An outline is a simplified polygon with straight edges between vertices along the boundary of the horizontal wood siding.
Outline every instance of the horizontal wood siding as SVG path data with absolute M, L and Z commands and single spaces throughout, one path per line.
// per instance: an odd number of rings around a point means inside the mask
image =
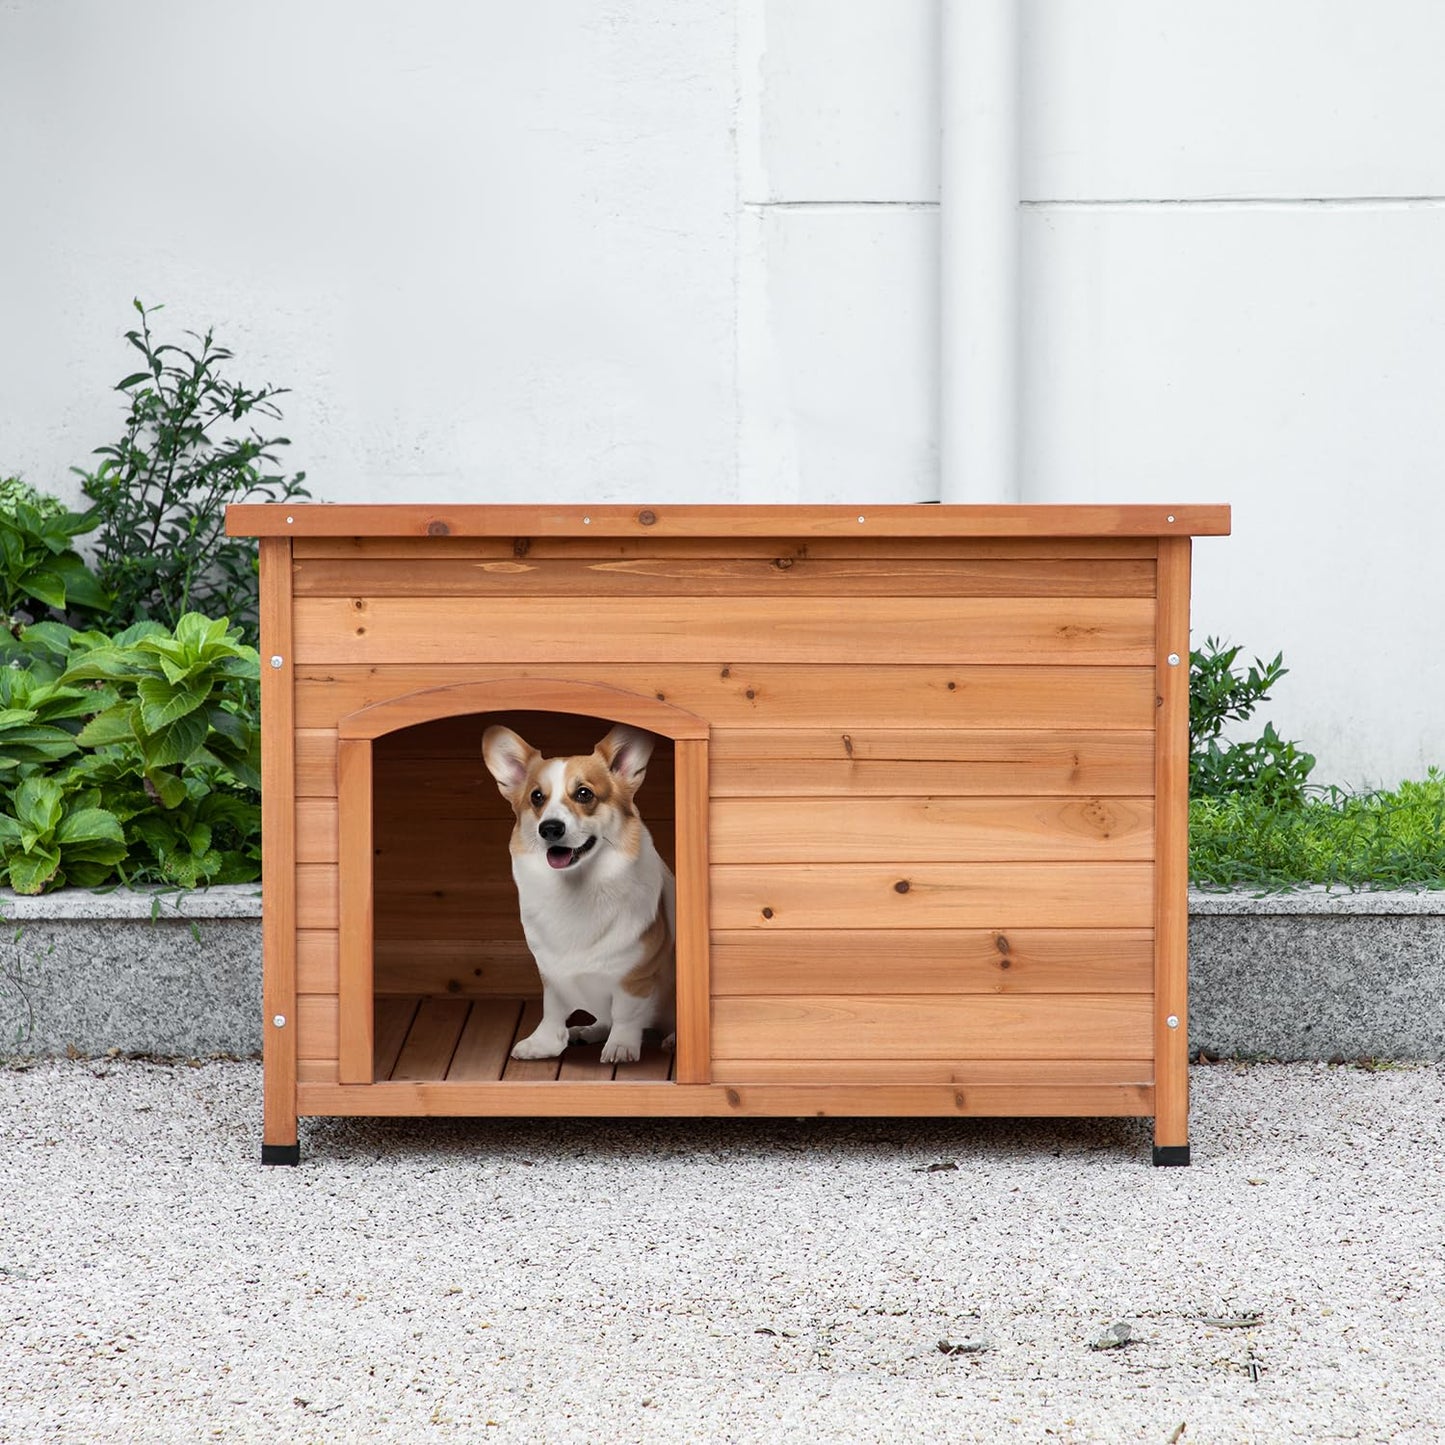
M 920 558 L 871 555 L 840 558 L 819 557 L 804 550 L 802 556 L 783 551 L 773 556 L 592 556 L 552 560 L 537 556 L 465 556 L 430 558 L 422 566 L 411 556 L 369 561 L 362 578 L 351 559 L 309 557 L 295 566 L 295 591 L 297 596 L 349 598 L 361 582 L 372 597 L 480 597 L 544 599 L 568 597 L 685 595 L 695 597 L 759 596 L 785 600 L 796 596 L 861 597 L 1151 597 L 1154 589 L 1153 558 L 1099 560 L 1084 558 Z
M 1134 1059 L 1152 1052 L 1153 1000 L 1141 995 L 1043 995 L 1009 998 L 938 995 L 863 997 L 831 993 L 818 996 L 716 998 L 711 1016 L 715 1059 L 829 1059 Z
M 824 928 L 806 931 L 714 930 L 712 938 L 713 996 L 845 993 L 863 996 L 881 994 L 1151 992 L 1153 972 L 1153 939 L 1151 929 L 1093 928 L 1089 929 L 1011 928 L 946 929 Z
M 342 717 L 411 691 L 522 676 L 617 687 L 695 713 L 708 722 L 711 1080 L 740 1088 L 760 1113 L 826 1083 L 837 1100 L 852 1086 L 898 1091 L 922 1112 L 949 1112 L 947 1089 L 964 1083 L 1052 1108 L 1073 1088 L 1081 1111 L 1107 1097 L 1110 1112 L 1147 1112 L 1153 1097 L 1155 544 L 1151 537 L 881 540 L 556 535 L 550 538 L 298 538 L 295 544 L 298 973 L 302 1083 L 321 1091 L 335 1082 L 337 881 L 336 738 Z M 414 1085 L 422 1102 L 440 1054 L 460 1049 L 467 997 L 536 998 L 536 972 L 522 937 L 507 845 L 512 815 L 480 761 L 480 732 L 502 715 L 472 715 L 391 732 L 374 743 L 375 990 L 384 999 L 439 998 L 433 1012 L 408 1014 L 388 1090 Z M 673 818 L 672 744 L 660 746 L 638 800 L 662 852 L 671 859 L 690 820 Z M 607 724 L 540 713 L 504 719 L 549 754 L 589 750 Z
M 298 725 L 308 729 L 334 729 L 342 715 L 405 691 L 473 680 L 529 675 L 592 683 L 601 672 L 612 685 L 658 697 L 706 718 L 714 729 L 834 729 L 851 734 L 870 729 L 928 731 L 936 729 L 1153 731 L 1156 691 L 1153 667 L 1018 665 L 923 666 L 912 663 L 906 639 L 898 638 L 891 665 L 773 665 L 721 658 L 712 663 L 634 664 L 598 662 L 466 664 L 298 664 L 296 698 Z
M 1149 665 L 1153 659 L 1153 601 L 1146 598 L 869 598 L 866 606 L 847 596 L 796 596 L 785 600 L 733 595 L 722 606 L 716 598 L 673 597 L 662 607 L 654 597 L 417 598 L 358 595 L 344 598 L 298 598 L 294 608 L 295 650 L 299 664 L 428 662 L 481 663 L 704 661 L 739 657 L 760 663 L 893 663 L 903 648 L 916 663 Z

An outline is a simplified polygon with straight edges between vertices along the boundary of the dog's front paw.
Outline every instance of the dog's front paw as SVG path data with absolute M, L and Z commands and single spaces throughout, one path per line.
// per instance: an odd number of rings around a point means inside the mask
M 614 1032 L 603 1047 L 600 1057 L 602 1063 L 628 1063 L 636 1061 L 641 1055 L 641 1037 L 619 1036 Z
M 535 1032 L 525 1039 L 518 1041 L 511 1050 L 511 1057 L 521 1060 L 535 1060 L 559 1057 L 566 1047 L 567 1039 L 565 1034 L 559 1039 L 552 1035 L 542 1036 Z

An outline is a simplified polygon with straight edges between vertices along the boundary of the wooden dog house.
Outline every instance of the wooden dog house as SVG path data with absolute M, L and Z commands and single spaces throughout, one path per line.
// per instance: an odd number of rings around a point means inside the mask
M 298 1115 L 1152 1115 L 1157 1163 L 1187 1163 L 1187 734 L 1191 536 L 1228 533 L 1228 508 L 1191 506 L 600 507 L 267 505 L 230 508 L 229 531 L 260 537 L 264 777 L 265 1160 L 295 1162 Z M 549 753 L 585 751 L 617 720 L 648 728 L 661 740 L 638 803 L 678 881 L 677 1053 L 603 1068 L 594 1045 L 539 1064 L 508 1059 L 541 990 L 522 938 L 506 846 L 512 817 L 482 765 L 480 735 L 502 720 Z

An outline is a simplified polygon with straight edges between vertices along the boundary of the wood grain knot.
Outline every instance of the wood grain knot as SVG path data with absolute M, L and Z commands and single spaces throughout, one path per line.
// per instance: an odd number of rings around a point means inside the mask
M 513 540 L 512 550 L 513 556 L 520 559 L 528 555 L 532 546 L 532 541 L 528 538 L 517 538 Z
M 787 570 L 792 568 L 794 564 L 794 559 L 786 557 L 775 558 L 772 565 L 779 570 Z
M 655 524 L 657 520 L 655 512 L 649 509 L 645 509 L 638 514 L 638 520 L 641 525 L 646 526 L 651 526 Z
M 727 1102 L 730 1106 L 735 1108 L 741 1105 L 741 1096 L 735 1089 L 729 1088 L 725 1090 L 725 1097 Z
M 909 880 L 906 879 L 897 881 L 894 886 L 894 890 L 901 894 L 905 894 L 909 892 L 911 886 Z
M 431 536 L 445 536 L 450 534 L 450 527 L 445 521 L 437 520 L 428 523 L 427 530 L 427 534 Z
M 762 917 L 765 919 L 771 919 L 774 915 L 773 909 L 769 907 L 764 907 L 761 911 Z

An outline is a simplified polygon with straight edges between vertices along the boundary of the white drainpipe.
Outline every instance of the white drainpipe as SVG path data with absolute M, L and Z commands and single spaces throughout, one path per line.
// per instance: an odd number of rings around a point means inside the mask
M 996 503 L 1018 501 L 1018 332 L 1019 78 L 1017 0 L 939 0 L 941 15 L 940 315 L 940 472 L 942 502 Z

